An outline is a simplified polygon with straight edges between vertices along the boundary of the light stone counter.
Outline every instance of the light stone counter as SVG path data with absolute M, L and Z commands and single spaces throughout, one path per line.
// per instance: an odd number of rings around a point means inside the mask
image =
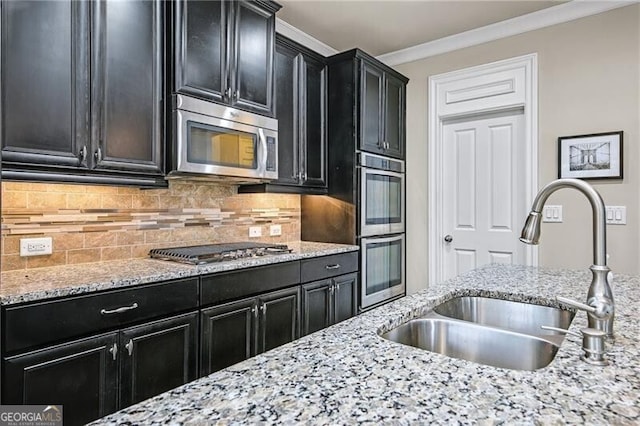
M 296 260 L 359 250 L 359 246 L 298 241 L 286 243 L 293 251 L 288 254 L 262 256 L 195 266 L 154 259 L 136 259 L 63 266 L 4 272 L 0 275 L 0 305 L 5 305 L 87 293 L 91 292 L 196 276 Z
M 384 340 L 377 335 L 424 313 L 441 302 L 458 295 L 481 295 L 552 305 L 555 296 L 560 295 L 584 302 L 591 273 L 493 265 L 478 270 L 381 307 L 125 409 L 99 420 L 95 424 L 255 424 L 272 423 L 295 424 L 476 424 L 547 424 L 640 425 L 640 309 L 640 281 L 638 277 L 616 276 L 613 287 L 617 310 L 615 324 L 616 342 L 608 347 L 609 367 L 595 367 L 580 361 L 580 338 L 567 336 L 553 362 L 547 367 L 533 372 L 501 369 L 452 358 Z M 570 328 L 575 331 L 586 326 L 586 315 L 579 311 Z

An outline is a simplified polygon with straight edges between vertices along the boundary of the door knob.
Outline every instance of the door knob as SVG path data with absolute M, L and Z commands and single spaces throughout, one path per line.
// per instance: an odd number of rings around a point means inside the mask
M 451 243 L 453 241 L 453 237 L 451 235 L 447 235 L 444 237 L 444 241 L 447 243 Z

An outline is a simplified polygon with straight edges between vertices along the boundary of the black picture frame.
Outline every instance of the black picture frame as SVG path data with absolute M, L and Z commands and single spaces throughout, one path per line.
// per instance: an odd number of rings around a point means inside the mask
M 623 179 L 623 131 L 609 132 L 570 136 L 563 136 L 558 138 L 558 178 L 574 178 L 586 180 L 605 179 Z

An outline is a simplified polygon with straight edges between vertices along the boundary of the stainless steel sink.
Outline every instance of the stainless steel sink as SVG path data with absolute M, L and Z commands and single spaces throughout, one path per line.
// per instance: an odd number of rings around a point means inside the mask
M 532 336 L 483 326 L 467 322 L 434 318 L 423 318 L 413 320 L 381 336 L 386 339 L 399 343 L 427 350 L 451 357 L 497 367 L 519 370 L 535 370 L 547 366 L 554 358 L 558 350 L 558 346 L 552 342 Z
M 434 311 L 442 316 L 489 326 L 496 327 L 533 335 L 559 335 L 553 331 L 542 330 L 540 326 L 545 325 L 565 329 L 569 327 L 575 315 L 573 311 L 538 305 L 491 298 L 466 296 L 454 298 L 435 307 Z
M 518 370 L 535 370 L 545 367 L 553 360 L 564 338 L 564 334 L 541 329 L 542 325 L 568 329 L 575 315 L 574 312 L 550 307 L 490 298 L 465 296 L 455 298 L 436 306 L 433 311 L 420 318 L 412 320 L 382 335 L 385 339 L 452 357 L 492 366 Z

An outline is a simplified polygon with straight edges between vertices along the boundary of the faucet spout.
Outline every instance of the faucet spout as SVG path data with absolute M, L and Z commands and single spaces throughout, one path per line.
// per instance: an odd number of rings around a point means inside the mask
M 576 179 L 559 179 L 549 183 L 539 191 L 534 200 L 530 214 L 523 230 L 521 241 L 531 244 L 537 244 L 537 237 L 533 242 L 529 242 L 522 240 L 528 236 L 524 234 L 532 215 L 536 215 L 536 220 L 529 227 L 535 227 L 537 236 L 539 239 L 540 230 L 541 214 L 544 206 L 549 196 L 558 190 L 564 188 L 572 188 L 576 189 L 585 195 L 588 199 L 592 207 L 593 233 L 593 264 L 599 266 L 606 266 L 606 212 L 604 202 L 598 192 L 589 184 L 584 181 Z
M 593 231 L 593 264 L 590 268 L 593 278 L 587 296 L 587 305 L 594 308 L 593 312 L 588 312 L 589 327 L 606 332 L 608 338 L 613 339 L 614 300 L 608 280 L 608 274 L 610 270 L 607 265 L 606 254 L 606 212 L 604 202 L 598 192 L 590 185 L 582 180 L 574 179 L 559 179 L 549 183 L 540 190 L 534 199 L 532 207 L 521 233 L 520 241 L 529 244 L 538 244 L 540 233 L 541 214 L 548 197 L 559 189 L 566 188 L 573 188 L 584 194 L 589 201 L 592 209 Z

